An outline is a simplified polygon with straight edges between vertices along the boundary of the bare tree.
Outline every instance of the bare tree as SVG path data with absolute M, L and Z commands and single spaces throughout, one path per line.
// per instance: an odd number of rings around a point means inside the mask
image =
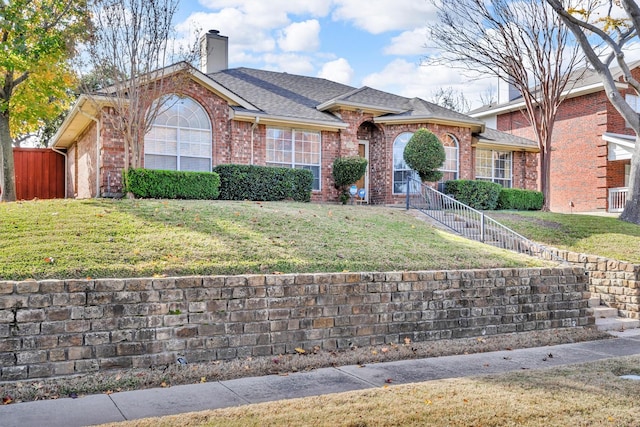
M 193 61 L 198 53 L 197 49 L 175 51 L 173 18 L 180 0 L 95 0 L 93 12 L 94 35 L 90 48 L 91 79 L 87 79 L 93 92 L 88 96 L 96 102 L 107 100 L 111 108 L 109 118 L 116 132 L 120 134 L 124 142 L 125 156 L 124 169 L 140 167 L 142 163 L 143 142 L 144 136 L 150 129 L 157 115 L 165 108 L 172 92 L 178 92 L 190 72 L 189 62 Z
M 540 189 L 544 195 L 544 210 L 549 210 L 550 168 L 552 133 L 558 108 L 563 99 L 563 93 L 572 82 L 572 73 L 578 66 L 582 58 L 579 49 L 569 43 L 571 34 L 556 14 L 541 0 L 515 2 L 508 0 L 431 0 L 438 9 L 439 22 L 431 29 L 431 39 L 443 53 L 441 60 L 459 67 L 495 76 L 515 86 L 522 96 L 527 117 L 535 133 L 540 150 Z
M 581 8 L 574 8 L 570 2 L 558 0 L 546 0 L 549 4 L 572 32 L 590 64 L 603 82 L 608 99 L 636 133 L 635 147 L 632 155 L 628 195 L 626 205 L 620 217 L 624 221 L 640 224 L 640 115 L 626 101 L 616 87 L 611 68 L 616 66 L 621 69 L 625 80 L 636 93 L 640 96 L 640 82 L 634 78 L 622 48 L 633 42 L 637 42 L 640 31 L 640 7 L 636 0 L 591 0 L 581 3 Z M 620 12 L 620 7 L 624 10 L 625 17 L 614 16 L 614 11 Z M 595 13 L 598 8 L 602 13 Z
M 444 88 L 440 88 L 433 93 L 430 101 L 438 105 L 458 112 L 465 113 L 470 110 L 470 104 L 462 92 L 454 90 L 451 86 Z

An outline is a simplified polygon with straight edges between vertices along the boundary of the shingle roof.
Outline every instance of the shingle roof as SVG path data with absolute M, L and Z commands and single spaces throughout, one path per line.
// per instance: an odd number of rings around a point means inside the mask
M 520 137 L 490 128 L 485 128 L 484 132 L 473 135 L 482 143 L 494 145 L 502 145 L 510 147 L 519 147 L 530 150 L 536 151 L 539 149 L 537 142 L 529 139 Z
M 318 111 L 316 106 L 346 92 L 354 90 L 355 88 L 325 79 L 282 73 L 246 68 L 236 68 L 209 74 L 210 78 L 259 108 L 262 112 L 270 115 L 303 119 L 341 122 L 339 118 L 330 113 Z
M 356 88 L 324 79 L 248 68 L 235 68 L 221 71 L 207 75 L 213 80 L 258 108 L 260 113 L 282 117 L 289 117 L 293 119 L 319 120 L 339 123 L 342 121 L 330 112 L 332 106 L 349 105 L 360 106 L 385 113 L 380 119 L 396 120 L 421 118 L 457 121 L 466 124 L 482 125 L 481 121 L 445 108 L 418 98 L 408 98 L 367 87 Z M 235 107 L 236 111 L 249 112 L 247 109 Z

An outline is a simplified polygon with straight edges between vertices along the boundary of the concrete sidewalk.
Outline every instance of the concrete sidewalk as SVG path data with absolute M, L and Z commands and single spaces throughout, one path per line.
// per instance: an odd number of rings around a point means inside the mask
M 621 333 L 614 333 L 617 337 L 613 339 L 535 348 L 372 364 L 363 367 L 351 366 L 318 369 L 313 371 L 280 376 L 274 375 L 200 384 L 88 396 L 75 399 L 70 398 L 13 404 L 0 407 L 0 425 L 4 427 L 27 427 L 34 426 L 65 427 L 82 426 L 243 405 L 247 404 L 381 387 L 391 378 L 393 384 L 400 384 L 450 378 L 499 373 L 524 369 L 540 369 L 599 360 L 608 358 L 640 354 L 640 330 L 631 330 Z

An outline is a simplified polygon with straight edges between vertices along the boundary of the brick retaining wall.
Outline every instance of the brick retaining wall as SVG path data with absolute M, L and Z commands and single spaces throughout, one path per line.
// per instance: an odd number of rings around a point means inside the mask
M 602 303 L 610 307 L 618 309 L 619 316 L 636 319 L 640 319 L 640 265 L 596 256 L 560 250 L 551 248 L 553 253 L 573 266 L 583 268 L 588 275 L 589 291 L 595 296 L 599 296 Z
M 401 342 L 406 338 L 416 341 L 468 337 L 544 329 L 593 325 L 595 319 L 586 312 L 589 295 L 586 277 L 581 268 L 540 268 L 451 271 L 224 276 L 168 278 L 0 282 L 0 380 L 6 381 L 83 373 L 102 369 L 140 367 L 175 362 L 180 355 L 191 362 L 291 353 L 296 347 L 333 349 Z

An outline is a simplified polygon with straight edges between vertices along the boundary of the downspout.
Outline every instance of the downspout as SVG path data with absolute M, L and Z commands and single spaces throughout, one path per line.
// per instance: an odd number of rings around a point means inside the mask
M 100 121 L 96 118 L 88 114 L 80 109 L 80 113 L 96 123 L 96 184 L 96 193 L 95 198 L 100 198 L 100 166 L 99 168 L 100 162 L 100 138 L 101 128 Z
M 256 115 L 255 122 L 252 124 L 251 129 L 251 159 L 250 164 L 254 166 L 254 131 L 258 124 L 259 124 L 260 118 Z
M 52 151 L 53 151 L 59 154 L 63 155 L 64 159 L 65 167 L 65 175 L 64 184 L 65 182 L 64 191 L 64 197 L 68 199 L 68 157 L 66 152 L 61 151 L 54 147 L 51 147 Z

